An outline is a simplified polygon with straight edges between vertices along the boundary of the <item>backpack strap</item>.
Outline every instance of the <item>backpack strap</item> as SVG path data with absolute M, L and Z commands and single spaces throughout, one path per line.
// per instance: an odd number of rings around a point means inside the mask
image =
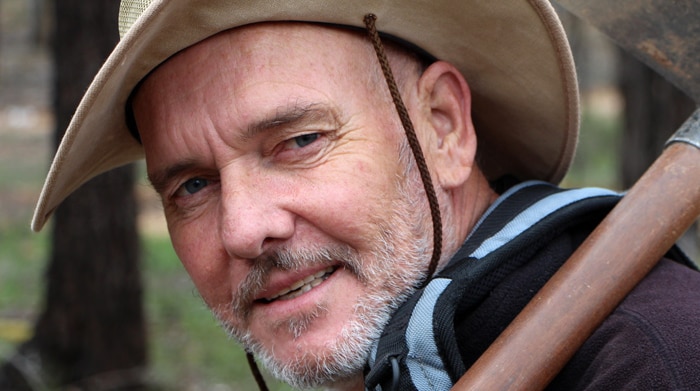
M 478 304 L 478 298 L 467 294 L 471 286 L 498 283 L 501 279 L 496 275 L 507 275 L 509 270 L 515 270 L 551 238 L 594 211 L 603 215 L 620 199 L 619 194 L 606 189 L 590 188 L 563 190 L 545 182 L 530 181 L 515 186 L 502 195 L 485 213 L 463 245 L 444 269 L 435 275 L 425 287 L 417 291 L 397 310 L 374 345 L 368 363 L 365 379 L 367 390 L 449 390 L 467 369 L 458 350 L 454 330 L 454 317 L 457 304 L 461 307 Z

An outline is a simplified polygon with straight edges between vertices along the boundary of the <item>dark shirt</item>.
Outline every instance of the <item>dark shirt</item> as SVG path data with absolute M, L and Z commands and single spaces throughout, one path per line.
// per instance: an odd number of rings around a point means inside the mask
M 685 265 L 664 258 L 650 273 L 625 299 L 583 345 L 547 389 L 555 390 L 700 390 L 700 273 Z M 556 270 L 562 258 L 567 259 L 591 229 L 585 224 L 554 239 L 527 262 L 501 279 L 495 286 L 483 293 L 483 299 L 477 307 L 455 316 L 457 339 L 463 360 L 468 368 L 490 345 Z
M 567 390 L 700 390 L 700 274 L 672 261 L 663 260 L 653 270 L 629 295 L 585 343 L 551 385 L 550 389 Z

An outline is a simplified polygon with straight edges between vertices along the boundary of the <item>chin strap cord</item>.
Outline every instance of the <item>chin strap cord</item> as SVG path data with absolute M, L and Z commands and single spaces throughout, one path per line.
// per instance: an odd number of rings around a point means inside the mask
M 380 37 L 375 25 L 377 18 L 375 14 L 367 14 L 364 18 L 364 22 L 367 28 L 368 34 L 376 53 L 395 106 L 404 129 L 411 149 L 419 171 L 431 211 L 433 230 L 433 252 L 426 280 L 422 283 L 425 286 L 436 270 L 441 255 L 442 239 L 442 228 L 440 210 L 436 194 L 426 162 L 423 153 L 407 110 L 401 96 L 396 82 L 391 69 Z
M 268 388 L 260 370 L 259 369 L 252 353 L 246 351 L 246 356 L 249 366 L 257 384 L 260 390 L 261 391 L 268 391 Z

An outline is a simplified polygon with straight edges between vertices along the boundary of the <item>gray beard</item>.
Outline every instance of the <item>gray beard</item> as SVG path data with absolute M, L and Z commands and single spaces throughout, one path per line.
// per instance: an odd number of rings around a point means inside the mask
M 331 250 L 302 254 L 296 251 L 295 262 L 307 266 L 323 259 L 342 259 L 345 263 L 346 268 L 368 287 L 368 292 L 353 305 L 355 317 L 345 325 L 337 337 L 328 344 L 327 348 L 304 352 L 291 360 L 283 361 L 279 360 L 244 328 L 233 328 L 221 322 L 229 334 L 247 350 L 253 353 L 274 377 L 300 389 L 327 387 L 347 382 L 361 375 L 373 342 L 380 337 L 382 330 L 398 306 L 415 291 L 415 287 L 425 278 L 425 265 L 421 262 L 414 262 L 401 267 L 399 271 L 380 266 L 397 263 L 386 255 L 388 251 L 393 252 L 393 246 L 384 246 L 381 256 L 373 256 L 372 268 L 363 268 L 358 266 L 365 264 L 356 253 L 348 259 L 347 249 L 339 251 Z M 330 310 L 319 304 L 313 311 L 276 323 L 274 327 L 290 333 L 295 339 L 301 336 L 315 320 L 328 314 Z M 246 306 L 236 300 L 232 306 L 239 314 L 248 313 Z M 252 284 L 243 283 L 240 289 L 248 289 Z M 390 270 L 394 276 L 382 278 Z M 259 279 L 252 272 L 251 282 Z M 334 257 L 339 253 L 345 254 L 343 258 Z M 277 258 L 288 258 L 288 254 Z M 373 280 L 376 285 L 367 284 Z

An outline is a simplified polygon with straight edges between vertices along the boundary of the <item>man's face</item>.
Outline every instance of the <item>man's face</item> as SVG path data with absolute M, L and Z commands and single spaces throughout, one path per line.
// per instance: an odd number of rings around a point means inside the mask
M 161 196 L 174 248 L 203 298 L 229 332 L 260 356 L 274 374 L 300 387 L 337 380 L 353 382 L 360 373 L 371 341 L 377 338 L 390 313 L 424 275 L 431 249 L 427 205 L 417 176 L 399 156 L 405 139 L 384 86 L 373 86 L 375 61 L 366 42 L 351 33 L 309 25 L 281 24 L 247 27 L 217 35 L 173 57 L 148 77 L 135 97 L 134 110 L 145 149 L 149 176 Z

